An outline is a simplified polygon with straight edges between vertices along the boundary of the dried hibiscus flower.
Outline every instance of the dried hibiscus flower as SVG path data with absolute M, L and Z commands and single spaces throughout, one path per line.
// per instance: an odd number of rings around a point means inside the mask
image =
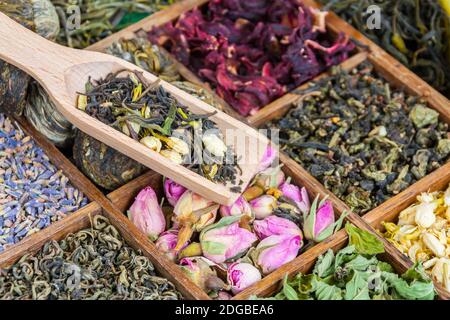
M 182 63 L 193 71 L 204 80 L 210 82 L 221 97 L 240 113 L 245 116 L 253 113 L 282 95 L 316 76 L 330 66 L 338 64 L 347 58 L 355 46 L 344 34 L 339 34 L 336 40 L 326 33 L 325 17 L 327 13 L 307 7 L 299 0 L 211 0 L 204 8 L 192 10 L 182 15 L 178 20 L 153 29 L 149 34 L 150 40 L 164 46 Z

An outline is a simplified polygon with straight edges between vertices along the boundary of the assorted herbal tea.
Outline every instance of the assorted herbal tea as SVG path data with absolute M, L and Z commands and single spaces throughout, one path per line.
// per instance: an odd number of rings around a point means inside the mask
M 447 0 L 417 0 L 413 1 L 407 0 L 386 1 L 372 0 L 318 0 L 328 9 L 334 11 L 373 41 L 379 45 L 410 69 L 415 72 L 427 82 L 448 97 L 450 96 L 450 6 Z
M 374 72 L 372 64 L 364 63 L 349 73 L 335 68 L 331 77 L 324 78 L 300 93 L 302 97 L 285 116 L 268 124 L 269 130 L 279 130 L 279 140 L 282 150 L 301 165 L 358 214 L 364 214 L 441 166 L 449 159 L 450 145 L 448 125 L 440 120 L 438 112 L 428 107 L 425 102 L 392 87 Z
M 183 64 L 205 81 L 211 84 L 221 98 L 244 116 L 250 115 L 294 88 L 311 79 L 329 67 L 338 64 L 347 58 L 355 47 L 347 35 L 341 34 L 334 37 L 327 32 L 325 20 L 327 13 L 306 7 L 300 0 L 251 1 L 241 0 L 219 0 L 210 2 L 203 7 L 185 13 L 176 21 L 154 28 L 149 34 L 150 40 L 166 48 Z
M 96 81 L 90 80 L 86 85 L 86 93 L 78 95 L 78 108 L 106 124 L 113 127 L 177 164 L 186 164 L 188 168 L 211 181 L 225 184 L 229 182 L 234 185 L 233 191 L 239 192 L 242 181 L 236 178 L 241 174 L 238 160 L 231 147 L 225 144 L 223 134 L 214 122 L 208 118 L 214 114 L 195 115 L 182 105 L 159 85 L 159 80 L 153 83 L 148 83 L 141 73 L 123 70 Z
M 127 245 L 115 227 L 104 216 L 96 215 L 93 219 L 91 227 L 66 236 L 63 240 L 47 242 L 38 253 L 25 255 L 10 268 L 0 271 L 0 300 L 86 300 L 103 299 L 110 300 L 179 300 L 181 295 L 170 281 L 165 278 L 158 276 L 151 261 L 145 256 Z

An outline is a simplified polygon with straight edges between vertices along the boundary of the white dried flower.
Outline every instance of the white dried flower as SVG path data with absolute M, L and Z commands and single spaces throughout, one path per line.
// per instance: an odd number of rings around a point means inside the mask
M 435 256 L 440 257 L 444 257 L 446 252 L 445 246 L 433 235 L 429 233 L 425 233 L 422 238 L 424 243 L 428 249 L 429 249 L 433 252 Z
M 174 151 L 182 155 L 182 156 L 186 155 L 190 153 L 189 146 L 186 142 L 179 138 L 171 136 L 172 137 L 169 137 L 167 141 L 167 145 Z
M 225 144 L 222 139 L 220 139 L 217 135 L 213 134 L 207 134 L 202 137 L 202 141 L 206 149 L 212 154 L 217 157 L 223 157 L 225 154 L 227 150 L 227 146 Z
M 183 160 L 182 156 L 177 152 L 173 150 L 165 149 L 160 152 L 160 154 L 177 164 L 182 164 Z
M 437 206 L 435 202 L 430 202 L 432 203 L 423 203 L 417 206 L 416 209 L 415 220 L 416 224 L 422 227 L 423 228 L 428 228 L 432 226 L 436 219 L 434 212 Z
M 415 224 L 415 218 L 416 210 L 416 206 L 412 206 L 403 210 L 399 215 L 398 226 L 406 225 L 410 225 Z
M 447 291 L 450 291 L 450 259 L 442 258 L 441 257 L 435 264 L 431 272 L 433 278 L 443 285 Z
M 420 202 L 425 203 L 430 203 L 435 200 L 432 193 L 421 193 L 421 195 L 417 196 L 417 200 Z
M 146 136 L 140 140 L 140 143 L 155 151 L 159 153 L 161 151 L 162 145 L 161 140 L 153 136 Z

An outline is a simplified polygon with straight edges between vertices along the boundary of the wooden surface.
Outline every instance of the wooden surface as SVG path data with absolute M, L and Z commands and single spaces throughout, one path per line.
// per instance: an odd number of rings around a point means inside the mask
M 222 204 L 232 204 L 240 194 L 231 191 L 232 184 L 224 185 L 212 182 L 181 165 L 176 164 L 122 133 L 83 112 L 75 107 L 77 92 L 83 92 L 85 84 L 90 76 L 94 79 L 99 79 L 110 73 L 125 69 L 130 70 L 141 70 L 134 65 L 116 57 L 96 52 L 71 49 L 53 43 L 39 36 L 0 13 L 0 22 L 3 26 L 0 30 L 0 57 L 32 75 L 46 90 L 60 112 L 73 124 L 81 130 L 135 160 L 209 199 Z M 266 138 L 244 124 L 168 83 L 161 80 L 161 85 L 181 103 L 185 105 L 195 114 L 207 114 L 216 113 L 209 119 L 215 122 L 224 134 L 225 140 L 234 150 L 238 159 L 244 159 L 238 163 L 242 167 L 243 174 L 237 177 L 237 181 L 243 181 L 242 187 L 246 187 L 250 179 L 256 172 L 258 164 L 264 152 L 252 152 L 243 145 L 253 146 L 262 151 L 267 143 Z M 144 71 L 144 77 L 150 82 L 155 82 L 158 78 L 150 73 Z M 21 41 L 13 41 L 14 35 L 21 33 Z

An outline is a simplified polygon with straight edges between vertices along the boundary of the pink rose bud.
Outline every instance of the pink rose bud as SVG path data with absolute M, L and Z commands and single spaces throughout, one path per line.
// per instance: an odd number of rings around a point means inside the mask
M 222 217 L 231 216 L 235 216 L 246 215 L 252 218 L 253 221 L 254 217 L 250 204 L 241 196 L 240 196 L 235 203 L 230 206 L 223 206 L 223 204 L 220 208 L 220 213 Z
M 187 190 L 179 199 L 174 208 L 174 213 L 173 222 L 177 225 L 180 230 L 176 250 L 180 250 L 183 245 L 190 239 L 194 231 L 199 232 L 207 226 L 213 224 L 216 218 L 219 205 L 215 204 L 211 201 L 207 200 L 191 191 Z
M 314 201 L 311 207 L 310 212 L 304 215 L 304 223 L 303 228 L 304 234 L 306 239 L 311 240 L 315 242 L 320 242 L 324 240 L 333 234 L 340 229 L 344 218 L 347 214 L 343 213 L 336 223 L 332 203 L 328 200 L 324 199 L 318 204 L 318 200 L 319 196 L 317 196 Z
M 260 187 L 265 191 L 272 188 L 278 188 L 285 180 L 285 175 L 283 171 L 281 169 L 281 165 L 274 168 L 270 167 L 265 170 L 261 171 L 255 178 L 254 181 L 254 185 L 256 185 Z
M 233 294 L 235 295 L 259 281 L 261 280 L 261 275 L 258 269 L 251 264 L 247 263 L 233 263 L 228 269 L 227 273 L 227 277 L 229 285 L 231 285 L 231 289 Z
M 271 143 L 269 143 L 266 148 L 262 159 L 258 167 L 258 172 L 260 172 L 269 168 L 278 156 L 278 152 L 276 147 Z
M 302 235 L 301 229 L 293 222 L 287 219 L 272 215 L 262 220 L 256 220 L 253 225 L 254 231 L 260 240 L 262 240 L 270 236 L 275 235 Z
M 283 197 L 295 203 L 299 210 L 304 214 L 308 212 L 310 208 L 310 204 L 309 197 L 307 191 L 304 187 L 300 188 L 294 184 L 290 184 L 290 177 L 289 179 L 280 185 L 279 190 L 283 193 Z
M 168 200 L 169 204 L 175 207 L 176 204 L 179 199 L 187 189 L 168 178 L 165 178 L 164 183 L 164 190 L 167 201 Z
M 190 257 L 181 259 L 179 263 L 182 271 L 199 287 L 204 290 L 208 292 L 207 284 L 211 277 L 217 277 L 216 271 L 211 268 L 214 264 L 210 261 L 202 257 Z
M 128 211 L 128 217 L 133 223 L 153 241 L 157 239 L 160 234 L 165 230 L 166 222 L 163 212 L 160 206 L 156 195 L 154 191 L 151 187 L 147 187 L 140 191 L 131 207 Z
M 273 235 L 266 238 L 259 243 L 255 250 L 256 260 L 264 275 L 266 275 L 277 269 L 283 265 L 295 259 L 303 243 L 301 235 Z
M 207 258 L 216 263 L 222 263 L 247 251 L 258 238 L 251 232 L 239 226 L 240 216 L 231 216 L 227 217 L 224 217 L 215 224 L 207 227 L 200 233 L 200 242 L 202 249 L 203 255 Z
M 250 201 L 250 205 L 254 214 L 256 219 L 263 219 L 272 214 L 273 210 L 277 207 L 277 200 L 275 197 L 268 195 L 264 195 Z
M 178 239 L 178 233 L 179 231 L 175 229 L 171 229 L 162 233 L 158 239 L 155 244 L 159 251 L 164 254 L 172 261 L 175 261 L 177 257 L 179 251 L 175 250 L 175 249 Z M 188 241 L 183 245 L 182 249 L 188 245 Z

